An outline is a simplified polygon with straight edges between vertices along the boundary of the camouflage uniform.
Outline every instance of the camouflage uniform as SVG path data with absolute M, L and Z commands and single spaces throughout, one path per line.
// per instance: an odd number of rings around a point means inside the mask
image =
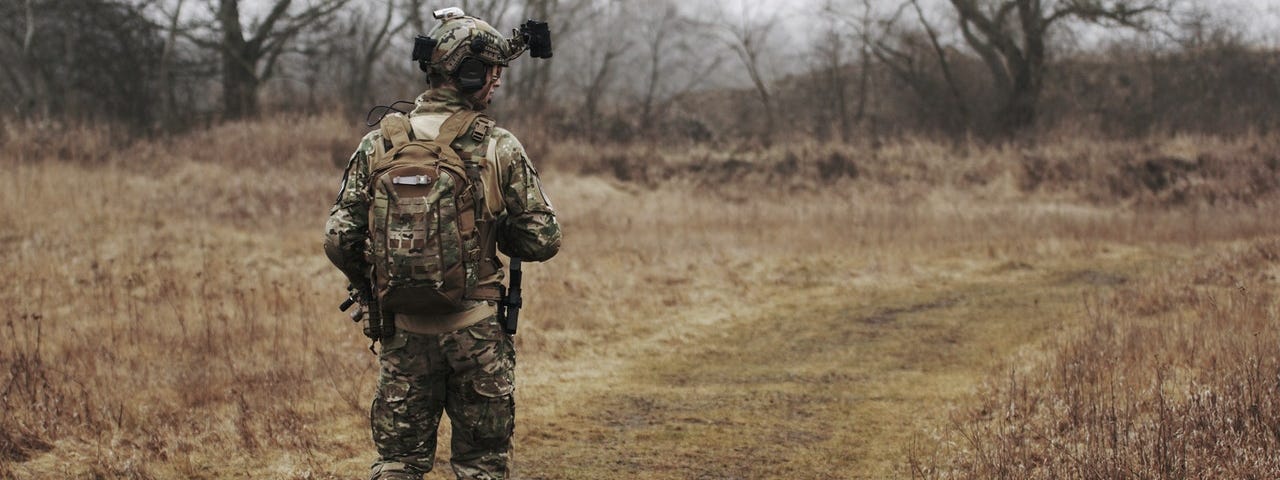
M 379 361 L 381 368 L 377 393 L 371 409 L 372 436 L 380 455 L 371 472 L 374 479 L 417 479 L 433 468 L 438 426 L 442 410 L 448 412 L 453 431 L 451 464 L 458 478 L 506 479 L 514 420 L 514 347 L 498 323 L 492 302 L 472 301 L 465 312 L 435 316 L 396 316 L 397 334 L 383 343 Z M 497 247 L 504 254 L 532 261 L 544 261 L 558 253 L 561 229 L 536 173 L 519 141 L 507 130 L 495 127 L 488 136 L 488 154 L 479 159 L 488 207 L 497 217 Z M 381 135 L 376 130 L 365 136 L 346 169 L 343 185 L 327 223 L 325 249 L 331 260 L 354 282 L 366 282 L 370 270 L 368 256 L 369 164 Z M 436 88 L 421 95 L 410 115 L 418 138 L 435 138 L 428 125 L 423 132 L 418 120 L 440 120 L 462 109 L 473 108 L 467 99 L 452 89 Z M 454 142 L 455 149 L 473 149 L 478 147 L 467 133 Z M 483 285 L 502 281 L 501 268 L 494 276 L 480 280 Z

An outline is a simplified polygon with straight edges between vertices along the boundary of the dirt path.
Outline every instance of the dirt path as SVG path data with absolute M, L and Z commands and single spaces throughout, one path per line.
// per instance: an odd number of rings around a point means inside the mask
M 1040 261 L 932 259 L 917 264 L 911 277 L 890 284 L 852 286 L 810 279 L 794 284 L 781 283 L 761 288 L 738 311 L 724 310 L 708 322 L 709 310 L 691 312 L 681 328 L 646 339 L 638 354 L 603 361 L 588 374 L 547 385 L 524 385 L 524 396 L 550 400 L 524 409 L 518 439 L 517 478 L 725 478 L 880 478 L 909 476 L 906 450 L 946 422 L 947 405 L 972 394 L 974 386 L 1021 348 L 1034 348 L 1079 317 L 1082 294 L 1120 287 L 1171 259 L 1169 254 L 1134 248 L 1107 248 L 1072 258 Z

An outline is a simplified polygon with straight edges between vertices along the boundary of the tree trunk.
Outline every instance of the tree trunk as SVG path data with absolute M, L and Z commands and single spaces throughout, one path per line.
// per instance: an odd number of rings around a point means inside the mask
M 314 28 L 317 24 L 325 26 L 336 10 L 345 4 L 345 0 L 329 0 L 313 3 L 306 10 L 293 14 L 288 13 L 293 0 L 276 0 L 265 16 L 255 20 L 251 37 L 246 39 L 240 23 L 239 0 L 218 0 L 217 20 L 222 30 L 222 40 L 217 46 L 222 58 L 223 100 L 225 118 L 232 119 L 256 115 L 259 109 L 258 90 L 263 83 L 271 77 L 278 59 L 286 50 L 285 44 L 305 28 Z
M 1004 101 L 999 114 L 999 124 L 1005 136 L 1013 136 L 1024 130 L 1033 127 L 1037 119 L 1038 107 L 1042 86 L 1043 57 L 1029 55 L 1024 62 L 1014 66 L 1015 75 L 1010 89 L 1004 93 Z
M 999 125 L 1003 133 L 1007 136 L 1014 136 L 1019 132 L 1031 127 L 1036 120 L 1039 92 L 1022 86 L 1017 86 L 1015 90 L 1008 92 L 1004 104 L 999 113 Z
M 160 63 L 160 72 L 158 76 L 161 82 L 162 106 L 162 122 L 169 123 L 179 117 L 177 104 L 175 75 L 173 71 L 173 60 L 178 34 L 179 24 L 185 0 L 178 0 L 174 11 L 168 18 L 168 29 Z
M 221 47 L 224 116 L 229 119 L 236 119 L 257 114 L 257 87 L 258 81 L 255 69 L 258 57 L 249 51 L 240 24 L 239 0 L 220 0 L 218 13 L 218 17 L 223 36 Z
M 227 119 L 235 119 L 254 116 L 258 111 L 258 100 L 257 95 L 259 83 L 258 79 L 252 68 L 252 64 L 243 59 L 242 54 L 223 53 L 223 89 L 224 112 Z
M 584 101 L 585 127 L 588 138 L 595 140 L 599 132 L 599 107 L 609 81 L 614 61 L 622 54 L 626 47 L 622 45 L 616 49 L 608 48 L 604 53 L 600 64 L 587 88 L 586 97 Z

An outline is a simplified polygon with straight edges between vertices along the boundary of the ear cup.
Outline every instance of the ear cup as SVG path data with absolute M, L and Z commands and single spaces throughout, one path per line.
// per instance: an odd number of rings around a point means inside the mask
M 465 93 L 471 93 L 479 90 L 484 87 L 486 82 L 489 68 L 485 63 L 478 59 L 474 58 L 467 58 L 462 61 L 456 71 L 455 76 L 460 90 Z

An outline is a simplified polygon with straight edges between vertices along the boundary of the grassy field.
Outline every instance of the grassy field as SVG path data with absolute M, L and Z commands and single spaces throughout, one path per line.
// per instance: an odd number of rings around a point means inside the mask
M 1170 138 L 1128 143 L 1063 140 L 1036 147 L 988 147 L 903 140 L 880 147 L 792 142 L 775 148 L 558 145 L 533 136 L 526 140 L 565 225 L 564 247 L 557 259 L 526 268 L 526 309 L 518 338 L 518 420 L 514 469 L 516 478 L 1061 478 L 1274 477 L 1280 470 L 1280 327 L 1276 294 L 1280 269 L 1280 138 Z M 323 117 L 227 125 L 177 138 L 116 145 L 109 130 L 77 129 L 72 142 L 18 129 L 6 133 L 0 191 L 0 297 L 6 306 L 0 339 L 0 478 L 351 478 L 365 475 L 373 454 L 366 418 L 377 366 L 357 328 L 335 309 L 345 284 L 320 251 L 322 227 L 340 175 L 336 162 L 360 135 L 338 119 Z M 434 478 L 447 478 L 447 441 Z

